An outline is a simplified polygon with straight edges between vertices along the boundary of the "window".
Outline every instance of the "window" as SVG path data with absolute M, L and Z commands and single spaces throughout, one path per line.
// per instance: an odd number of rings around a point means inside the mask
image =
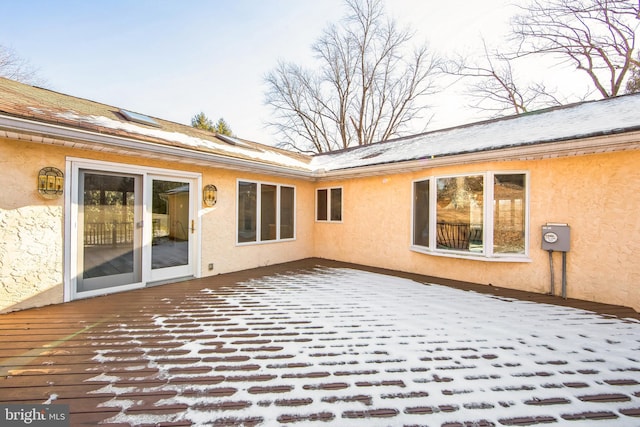
M 413 215 L 414 219 L 413 234 L 413 244 L 416 245 L 428 247 L 429 243 L 429 180 L 425 180 L 423 181 L 414 182 L 414 188 Z
M 524 174 L 494 174 L 493 205 L 493 253 L 515 253 L 524 254 L 526 248 L 525 244 L 526 224 L 526 208 L 525 204 L 526 196 L 526 180 Z
M 488 257 L 500 257 L 527 254 L 527 173 L 499 173 L 489 172 L 484 173 L 456 176 L 433 177 L 413 182 L 413 204 L 412 247 L 417 250 L 444 254 L 473 255 Z
M 238 187 L 238 243 L 251 242 L 256 242 L 257 218 L 257 183 L 243 182 L 239 182 Z
M 323 221 L 338 222 L 342 221 L 342 188 L 336 187 L 337 188 L 323 189 L 317 189 L 316 206 L 316 221 Z
M 436 220 L 436 247 L 440 249 L 450 249 L 477 252 L 483 252 L 483 213 L 484 191 L 484 178 L 481 174 L 477 176 L 462 176 L 437 179 Z
M 261 223 L 261 241 L 276 240 L 277 191 L 277 187 L 274 185 L 261 184 L 261 201 L 260 205 L 261 207 L 260 211 Z
M 253 243 L 275 241 L 295 238 L 295 188 L 281 185 L 242 181 L 238 181 L 237 232 L 237 243 Z
M 316 217 L 317 221 L 328 221 L 328 189 L 318 189 L 317 192 L 317 198 L 316 207 L 317 213 Z
M 293 187 L 280 186 L 280 239 L 294 239 L 294 227 L 295 223 L 294 219 L 295 215 L 295 192 Z

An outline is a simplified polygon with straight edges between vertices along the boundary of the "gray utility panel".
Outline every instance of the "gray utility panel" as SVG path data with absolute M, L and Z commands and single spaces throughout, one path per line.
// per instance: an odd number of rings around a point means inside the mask
M 570 248 L 570 229 L 569 225 L 565 224 L 548 223 L 542 227 L 542 250 L 552 251 L 568 252 Z

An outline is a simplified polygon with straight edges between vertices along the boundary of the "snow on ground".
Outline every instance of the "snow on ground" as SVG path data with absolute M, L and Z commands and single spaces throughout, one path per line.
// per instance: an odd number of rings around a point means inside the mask
M 119 414 L 104 422 L 140 424 L 189 420 L 195 425 L 241 425 L 328 425 L 351 426 L 426 425 L 431 426 L 522 425 L 528 419 L 538 423 L 583 426 L 638 426 L 640 418 L 624 414 L 640 413 L 640 323 L 634 320 L 619 320 L 576 309 L 501 298 L 357 270 L 320 268 L 313 271 L 266 277 L 245 282 L 224 290 L 205 290 L 189 296 L 170 315 L 154 316 L 155 330 L 164 332 L 169 350 L 164 353 L 140 345 L 131 361 L 157 370 L 153 377 L 167 382 L 136 386 L 129 378 L 120 385 L 118 375 L 101 375 L 89 381 L 107 380 L 111 383 L 96 391 L 116 394 L 105 406 L 123 408 Z M 157 408 L 183 404 L 184 410 L 163 415 L 128 410 L 140 403 L 131 398 L 133 392 L 173 392 L 155 403 Z M 129 333 L 132 340 L 140 339 L 149 329 L 136 331 L 122 324 L 113 333 Z M 110 356 L 109 350 L 97 350 L 96 362 L 120 361 L 124 355 Z M 179 369 L 182 381 L 170 381 Z M 220 380 L 210 384 L 205 379 L 218 375 Z M 186 360 L 191 360 L 192 371 L 184 370 Z M 186 327 L 193 338 L 185 341 Z M 214 395 L 223 389 L 227 395 Z

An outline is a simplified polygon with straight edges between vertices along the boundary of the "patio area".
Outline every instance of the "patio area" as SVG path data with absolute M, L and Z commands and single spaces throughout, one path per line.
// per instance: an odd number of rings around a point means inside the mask
M 630 309 L 381 270 L 317 259 L 307 260 L 0 315 L 0 403 L 70 404 L 71 425 L 140 426 L 332 425 L 345 426 L 434 426 L 451 427 L 527 425 L 640 426 L 640 315 Z

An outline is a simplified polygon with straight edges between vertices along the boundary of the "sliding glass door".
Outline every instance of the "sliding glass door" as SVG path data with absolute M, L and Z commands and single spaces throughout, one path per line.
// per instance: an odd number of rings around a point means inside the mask
M 150 281 L 166 280 L 172 278 L 193 275 L 194 253 L 193 245 L 195 237 L 195 220 L 193 216 L 193 185 L 191 179 L 151 176 L 149 178 L 151 199 L 152 233 L 151 258 L 150 262 L 151 274 Z
M 197 276 L 197 229 L 196 188 L 199 182 L 198 174 L 185 173 L 102 162 L 80 161 L 72 164 L 72 197 L 68 205 L 70 220 L 68 227 L 71 244 L 67 259 L 69 267 L 68 290 L 69 299 L 93 296 L 150 285 L 170 282 Z
M 79 174 L 78 217 L 78 265 L 77 292 L 93 291 L 141 282 L 142 278 L 141 254 L 142 242 L 141 176 L 134 175 L 81 170 Z

